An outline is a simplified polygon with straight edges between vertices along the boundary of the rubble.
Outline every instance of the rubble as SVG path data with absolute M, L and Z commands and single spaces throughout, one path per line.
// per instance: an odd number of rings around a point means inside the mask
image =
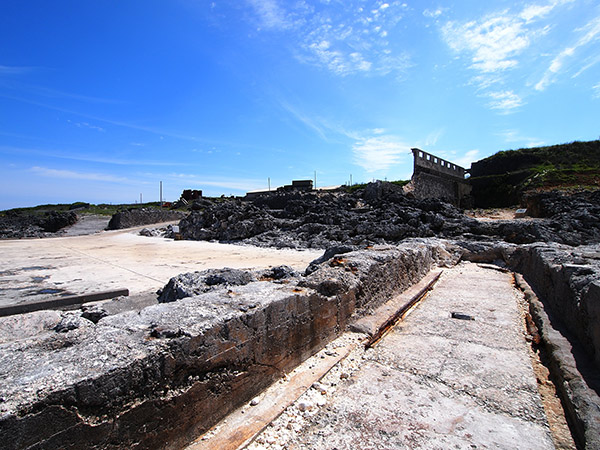
M 326 248 L 341 245 L 357 248 L 375 244 L 397 243 L 409 238 L 426 237 L 462 238 L 477 241 L 502 241 L 519 244 L 538 242 L 556 242 L 573 246 L 600 241 L 600 194 L 589 193 L 576 196 L 577 209 L 567 207 L 571 199 L 558 192 L 544 194 L 542 203 L 554 205 L 545 207 L 545 217 L 533 220 L 506 220 L 483 222 L 467 217 L 455 207 L 438 199 L 417 200 L 406 196 L 400 186 L 384 182 L 374 182 L 350 194 L 344 191 L 330 192 L 277 192 L 256 197 L 252 201 L 230 200 L 212 203 L 205 201 L 200 209 L 194 210 L 179 223 L 183 239 L 241 242 L 259 246 L 302 248 Z

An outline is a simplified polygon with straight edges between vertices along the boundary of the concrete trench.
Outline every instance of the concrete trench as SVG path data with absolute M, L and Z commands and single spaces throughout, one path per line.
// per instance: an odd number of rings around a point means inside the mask
M 83 322 L 63 334 L 46 329 L 38 335 L 0 342 L 0 374 L 3 380 L 0 390 L 0 442 L 9 449 L 38 448 L 90 448 L 181 448 L 209 429 L 238 406 L 248 401 L 347 329 L 350 322 L 369 314 L 395 294 L 415 284 L 436 266 L 454 265 L 460 258 L 491 261 L 501 258 L 524 274 L 537 287 L 541 282 L 530 273 L 539 271 L 540 259 L 526 259 L 535 251 L 507 246 L 485 245 L 477 248 L 433 239 L 408 241 L 398 246 L 376 248 L 348 253 L 320 265 L 318 270 L 301 279 L 283 282 L 258 282 L 188 298 L 103 318 L 96 325 Z M 564 391 L 572 394 L 573 413 L 570 421 L 581 431 L 577 437 L 582 448 L 600 448 L 597 395 L 574 373 L 569 374 Z M 595 327 L 589 324 L 580 334 L 592 355 L 596 354 Z M 49 320 L 46 312 L 25 314 L 32 321 Z M 596 303 L 595 289 L 586 289 L 586 304 Z M 576 313 L 583 318 L 588 310 Z

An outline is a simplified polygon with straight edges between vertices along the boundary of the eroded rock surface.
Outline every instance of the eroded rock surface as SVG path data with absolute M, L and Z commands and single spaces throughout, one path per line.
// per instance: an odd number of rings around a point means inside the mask
M 600 242 L 600 193 L 582 193 L 572 198 L 556 192 L 544 194 L 539 203 L 545 205 L 533 210 L 543 212 L 543 218 L 532 220 L 512 220 L 483 222 L 467 217 L 452 205 L 436 199 L 416 200 L 405 195 L 401 187 L 390 183 L 376 182 L 354 192 L 277 192 L 248 201 L 235 200 L 213 203 L 206 201 L 179 223 L 183 239 L 231 241 L 244 242 L 260 246 L 303 248 L 326 248 L 338 245 L 361 247 L 375 244 L 396 243 L 408 238 L 425 237 L 464 238 L 477 241 L 491 241 L 500 240 L 511 243 L 555 242 L 571 245 Z M 577 208 L 568 207 L 571 201 L 577 201 Z
M 5 215 L 0 217 L 0 238 L 5 239 L 13 239 L 39 237 L 47 237 L 64 228 L 77 222 L 78 218 L 75 212 L 71 211 L 50 211 L 42 215 L 37 215 L 14 212 L 9 212 Z

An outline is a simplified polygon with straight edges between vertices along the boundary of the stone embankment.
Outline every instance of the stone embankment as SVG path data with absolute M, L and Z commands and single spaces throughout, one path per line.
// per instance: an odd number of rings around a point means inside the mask
M 118 212 L 113 215 L 107 227 L 108 230 L 114 230 L 134 227 L 144 225 L 154 224 L 164 222 L 181 220 L 187 213 L 180 211 L 162 210 L 150 208 L 142 208 L 140 209 L 133 209 L 121 211 Z
M 50 211 L 42 215 L 33 215 L 15 212 L 8 213 L 0 217 L 0 239 L 38 238 L 51 236 L 60 230 L 77 222 L 78 218 L 75 212 L 69 211 Z
M 250 399 L 274 380 L 322 347 L 344 330 L 352 318 L 380 304 L 393 293 L 415 283 L 434 265 L 454 262 L 459 255 L 449 253 L 441 243 L 412 242 L 396 247 L 378 248 L 332 256 L 307 275 L 284 277 L 274 281 L 256 281 L 245 285 L 213 284 L 214 289 L 194 296 L 100 319 L 95 323 L 75 313 L 34 313 L 1 319 L 0 371 L 3 382 L 0 388 L 0 440 L 6 448 L 73 448 L 84 442 L 87 448 L 152 448 L 181 446 L 209 427 L 239 404 Z M 34 330 L 23 325 L 23 321 L 40 324 Z
M 575 250 L 566 246 L 539 244 L 524 246 L 417 238 L 395 246 L 383 246 L 357 251 L 342 247 L 331 251 L 301 274 L 281 266 L 267 271 L 208 271 L 174 277 L 161 292 L 161 304 L 93 320 L 81 313 L 40 312 L 0 319 L 0 370 L 3 381 L 0 391 L 0 441 L 9 448 L 70 448 L 85 442 L 88 448 L 178 448 L 195 438 L 240 404 L 250 400 L 265 387 L 343 332 L 353 320 L 373 310 L 395 293 L 415 283 L 436 265 L 453 265 L 460 259 L 504 262 L 524 274 L 546 305 L 556 327 L 564 320 L 562 307 L 579 319 L 563 322 L 569 340 L 555 348 L 554 354 L 571 354 L 570 344 L 585 349 L 578 362 L 596 357 L 596 324 L 586 318 L 599 305 L 600 262 L 598 245 Z M 570 419 L 581 432 L 578 438 L 585 449 L 600 444 L 597 395 L 573 364 L 555 364 L 571 371 L 554 375 L 564 384 L 563 392 L 570 401 Z M 557 306 L 548 287 L 571 298 L 571 306 Z M 566 269 L 558 269 L 561 260 L 572 261 Z

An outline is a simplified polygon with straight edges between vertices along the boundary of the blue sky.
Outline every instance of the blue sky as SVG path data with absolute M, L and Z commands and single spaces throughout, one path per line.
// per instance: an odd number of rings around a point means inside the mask
M 600 5 L 597 0 L 465 1 L 321 0 L 195 0 L 54 1 L 4 0 L 0 4 L 0 209 L 48 203 L 81 201 L 116 203 L 159 200 L 159 181 L 163 181 L 163 198 L 175 201 L 184 188 L 202 189 L 206 195 L 240 195 L 251 190 L 286 184 L 293 179 L 314 179 L 322 186 L 379 179 L 408 179 L 412 171 L 411 147 L 418 147 L 465 166 L 500 150 L 596 139 L 600 134 Z

